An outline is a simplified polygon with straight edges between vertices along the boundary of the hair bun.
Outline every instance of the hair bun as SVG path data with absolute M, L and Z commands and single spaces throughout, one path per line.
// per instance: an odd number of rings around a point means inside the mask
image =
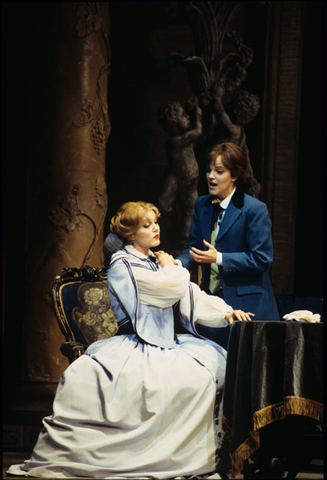
M 103 247 L 103 251 L 105 256 L 106 261 L 110 261 L 110 259 L 113 253 L 115 253 L 123 248 L 125 244 L 123 240 L 117 235 L 113 233 L 110 233 L 105 240 Z

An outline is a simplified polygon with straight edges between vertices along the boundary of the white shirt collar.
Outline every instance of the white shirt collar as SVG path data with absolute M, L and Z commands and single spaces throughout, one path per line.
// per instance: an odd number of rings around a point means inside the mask
M 225 198 L 225 199 L 220 202 L 220 206 L 225 210 L 226 210 L 229 204 L 232 197 L 236 190 L 236 188 L 235 186 L 231 194 Z
M 149 256 L 142 253 L 137 250 L 131 245 L 127 244 L 129 245 L 125 245 L 125 249 L 130 253 L 142 259 L 148 259 L 149 257 Z M 149 255 L 154 255 L 152 251 L 150 249 L 149 251 Z

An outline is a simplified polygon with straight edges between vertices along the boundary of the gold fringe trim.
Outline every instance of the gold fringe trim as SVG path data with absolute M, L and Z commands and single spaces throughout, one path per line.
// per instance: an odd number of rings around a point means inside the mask
M 231 474 L 233 478 L 242 471 L 244 462 L 248 458 L 260 447 L 260 442 L 259 429 L 275 421 L 284 419 L 289 415 L 299 415 L 309 417 L 321 422 L 323 422 L 323 404 L 313 400 L 292 396 L 286 396 L 283 401 L 260 410 L 254 413 L 253 418 L 253 429 L 250 434 L 250 437 L 245 440 L 235 451 L 231 456 Z M 230 440 L 232 434 L 232 430 L 226 418 L 223 415 L 222 426 L 222 430 L 225 436 Z
M 253 430 L 257 430 L 275 421 L 285 419 L 287 415 L 299 415 L 309 417 L 322 422 L 323 420 L 323 404 L 316 401 L 300 397 L 290 396 L 286 396 L 283 401 L 273 405 L 271 405 L 254 413 L 253 418 Z
M 243 468 L 244 461 L 252 455 L 260 446 L 260 437 L 258 431 L 252 431 L 250 437 L 237 448 L 231 457 L 231 472 L 232 478 L 235 478 L 236 474 L 240 473 Z

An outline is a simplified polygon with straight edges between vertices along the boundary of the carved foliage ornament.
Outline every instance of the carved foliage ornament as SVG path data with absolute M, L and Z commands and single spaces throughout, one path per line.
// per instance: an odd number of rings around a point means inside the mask
M 111 129 L 107 103 L 102 97 L 100 83 L 102 75 L 108 76 L 110 67 L 110 49 L 108 36 L 102 24 L 98 3 L 89 2 L 78 5 L 75 13 L 76 19 L 75 29 L 77 37 L 84 38 L 91 35 L 96 32 L 101 32 L 104 41 L 107 48 L 108 58 L 107 63 L 101 67 L 98 75 L 96 89 L 96 95 L 94 99 L 84 98 L 81 108 L 81 113 L 78 121 L 73 122 L 74 126 L 79 128 L 91 123 L 91 138 L 94 149 L 98 155 L 103 151 L 106 145 Z
M 107 268 L 103 267 L 97 267 L 86 265 L 82 268 L 70 267 L 64 267 L 60 275 L 56 277 L 56 282 L 61 283 L 68 280 L 75 281 L 81 280 L 84 281 L 106 281 Z
M 79 5 L 76 10 L 76 16 L 77 18 L 75 28 L 77 36 L 82 38 L 90 35 L 94 32 L 100 31 L 102 27 L 98 5 L 96 2 L 86 2 Z
M 77 199 L 80 186 L 79 184 L 75 184 L 72 189 L 72 194 L 63 199 L 59 202 L 59 206 L 53 210 L 49 217 L 50 221 L 59 229 L 68 234 L 83 228 L 85 219 L 81 217 L 84 215 L 80 209 L 78 205 Z
M 64 242 L 65 237 L 64 234 L 70 234 L 83 228 L 87 220 L 92 224 L 94 232 L 92 240 L 83 260 L 81 267 L 83 267 L 92 254 L 93 253 L 100 229 L 103 223 L 107 207 L 107 202 L 106 185 L 104 179 L 101 177 L 96 178 L 95 187 L 94 199 L 97 207 L 102 208 L 102 214 L 100 219 L 97 223 L 86 213 L 82 211 L 78 203 L 78 197 L 81 187 L 78 183 L 74 185 L 70 194 L 59 202 L 59 206 L 53 209 L 49 217 L 49 219 L 59 233 L 59 244 Z

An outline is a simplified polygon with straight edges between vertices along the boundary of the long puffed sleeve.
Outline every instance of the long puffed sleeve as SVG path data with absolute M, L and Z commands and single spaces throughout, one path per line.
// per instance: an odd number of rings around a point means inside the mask
M 234 309 L 230 306 L 221 298 L 207 294 L 199 288 L 199 286 L 192 282 L 190 282 L 191 294 L 187 293 L 180 302 L 180 311 L 183 317 L 190 317 L 192 309 L 192 302 L 194 306 L 193 315 L 193 322 L 206 326 L 218 328 L 227 326 L 228 322 L 225 318 L 226 312 L 233 312 Z
M 167 308 L 172 306 L 179 300 L 184 297 L 187 292 L 190 278 L 189 271 L 181 266 L 171 265 L 167 265 L 157 271 L 153 271 L 133 266 L 132 269 L 137 283 L 139 298 L 139 303 L 147 305 L 156 306 L 162 308 Z

